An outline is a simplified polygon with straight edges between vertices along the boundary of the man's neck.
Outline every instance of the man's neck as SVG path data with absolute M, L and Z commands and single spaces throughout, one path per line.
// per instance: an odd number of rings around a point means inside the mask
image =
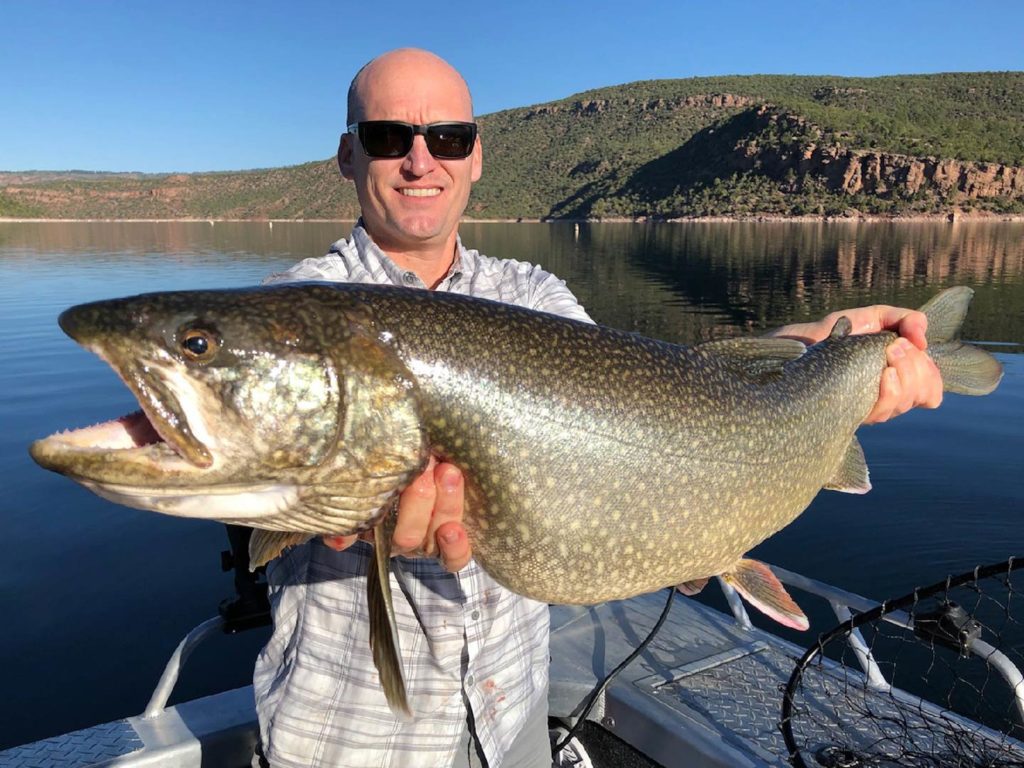
M 456 257 L 457 233 L 453 232 L 446 243 L 439 245 L 425 245 L 419 248 L 390 247 L 378 242 L 377 244 L 398 267 L 414 272 L 428 288 L 433 289 L 447 276 Z

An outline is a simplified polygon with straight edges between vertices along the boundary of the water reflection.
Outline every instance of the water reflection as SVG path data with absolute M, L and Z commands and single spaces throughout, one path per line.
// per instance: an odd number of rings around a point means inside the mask
M 134 399 L 106 365 L 65 338 L 55 323 L 60 310 L 74 303 L 147 290 L 248 285 L 305 257 L 322 255 L 330 243 L 349 232 L 349 223 L 117 223 L 0 224 L 0 358 L 0 473 L 4 534 L 0 539 L 0 613 L 14 629 L 0 637 L 0 658 L 20 660 L 7 679 L 10 695 L 0 698 L 0 747 L 140 712 L 177 638 L 211 613 L 230 590 L 230 579 L 216 568 L 225 537 L 218 527 L 119 508 L 32 464 L 25 449 L 30 440 L 65 427 L 97 421 L 135 408 Z M 874 302 L 919 305 L 945 284 L 964 283 L 977 289 L 966 336 L 1015 343 L 1000 352 L 1019 352 L 1024 342 L 1024 225 L 860 225 L 708 224 L 680 225 L 466 224 L 462 231 L 465 243 L 489 254 L 540 263 L 567 281 L 598 321 L 661 338 L 686 342 L 751 331 L 823 314 L 835 308 Z M 938 412 L 913 412 L 894 423 L 863 431 L 862 441 L 876 486 L 869 498 L 823 493 L 795 524 L 759 547 L 754 556 L 870 596 L 885 597 L 1021 550 L 1020 501 L 1021 412 L 1024 407 L 1024 356 L 1001 354 L 1008 375 L 989 398 L 950 398 Z M 181 697 L 200 696 L 248 682 L 259 637 L 200 652 L 180 685 Z
M 977 293 L 966 331 L 969 338 L 1020 343 L 1024 340 L 1024 224 L 783 224 L 739 223 L 733 224 L 581 225 L 577 234 L 573 225 L 519 226 L 511 232 L 494 225 L 472 233 L 493 248 L 483 249 L 533 261 L 539 260 L 567 281 L 595 317 L 603 322 L 658 337 L 685 342 L 766 329 L 791 321 L 815 318 L 841 307 L 875 303 L 918 306 L 941 288 L 956 284 L 971 285 Z

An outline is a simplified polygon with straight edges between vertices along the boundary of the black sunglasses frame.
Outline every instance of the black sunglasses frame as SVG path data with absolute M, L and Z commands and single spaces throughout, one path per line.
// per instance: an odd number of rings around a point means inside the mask
M 474 148 L 478 132 L 478 124 L 470 122 L 448 121 L 420 125 L 399 121 L 377 120 L 375 121 L 363 121 L 347 126 L 346 132 L 354 134 L 358 137 L 364 153 L 370 158 L 396 158 L 405 156 L 411 151 L 415 135 L 422 135 L 432 156 L 438 159 L 463 159 L 470 156 Z M 408 131 L 401 136 L 404 145 L 394 153 L 372 153 L 367 149 L 366 131 L 378 127 L 385 127 L 393 130 L 397 128 Z M 443 152 L 438 144 L 439 138 L 436 132 L 453 127 L 470 129 L 465 153 L 453 154 Z

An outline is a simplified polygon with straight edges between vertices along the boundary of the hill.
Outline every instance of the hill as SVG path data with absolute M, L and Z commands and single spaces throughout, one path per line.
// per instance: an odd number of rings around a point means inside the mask
M 480 218 L 674 218 L 695 216 L 944 214 L 952 212 L 1024 213 L 1024 72 L 862 78 L 775 76 L 744 76 L 647 81 L 589 91 L 558 101 L 490 114 L 479 118 L 485 151 L 485 174 L 473 193 L 466 216 Z M 82 218 L 352 218 L 358 213 L 353 189 L 341 181 L 332 159 L 292 167 L 240 172 L 162 175 L 114 174 L 0 174 L 0 216 Z

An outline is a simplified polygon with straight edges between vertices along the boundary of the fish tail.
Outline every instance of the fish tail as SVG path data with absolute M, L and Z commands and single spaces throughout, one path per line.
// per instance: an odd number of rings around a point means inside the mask
M 928 318 L 928 328 L 927 332 L 928 352 L 941 373 L 945 391 L 958 394 L 973 395 L 987 395 L 996 388 L 1002 377 L 1002 366 L 994 356 L 976 346 L 962 342 L 959 337 L 974 291 L 966 286 L 958 286 L 941 292 L 920 308 Z

